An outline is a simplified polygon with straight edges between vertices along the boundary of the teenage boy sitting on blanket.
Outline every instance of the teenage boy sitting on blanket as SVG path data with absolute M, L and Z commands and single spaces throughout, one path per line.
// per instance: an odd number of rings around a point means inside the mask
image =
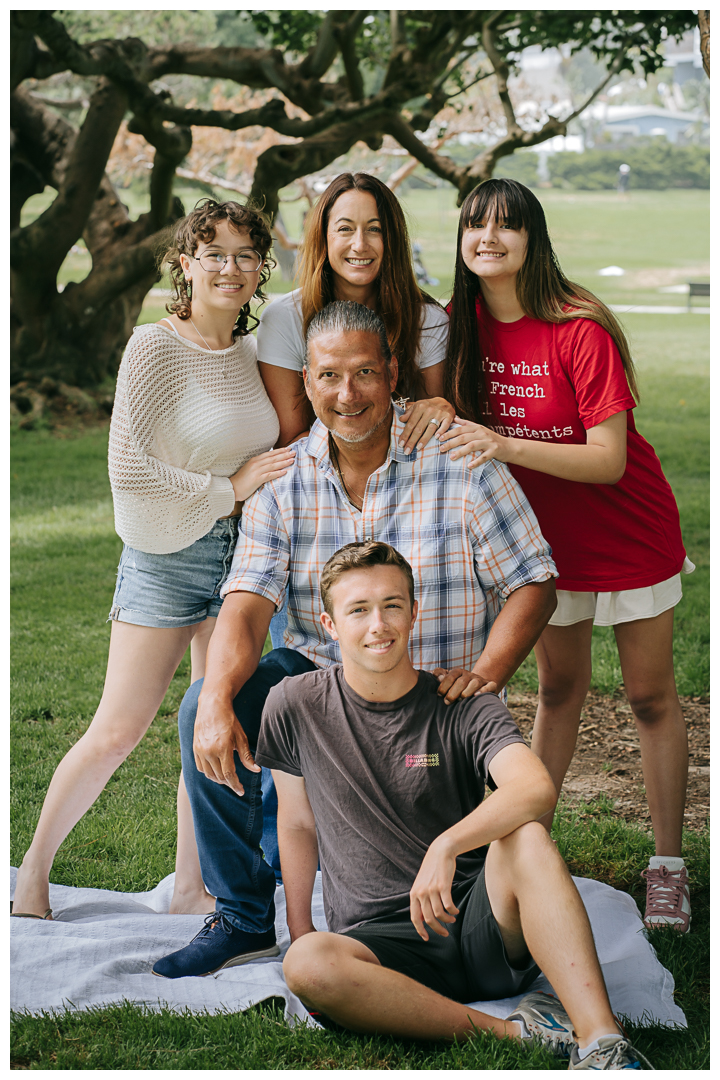
M 640 1068 L 639 1056 L 618 1029 L 611 1011 L 585 908 L 564 863 L 538 819 L 554 806 L 557 794 L 545 767 L 526 745 L 506 708 L 493 693 L 464 697 L 449 707 L 437 694 L 437 677 L 412 667 L 407 644 L 417 613 L 411 566 L 393 547 L 379 541 L 346 544 L 326 564 L 321 578 L 322 623 L 339 645 L 343 663 L 286 679 L 269 691 L 255 761 L 272 769 L 279 798 L 278 832 L 291 944 L 283 965 L 288 986 L 309 1007 L 350 1030 L 419 1038 L 465 1038 L 478 1028 L 517 1038 L 539 1038 L 556 1056 L 570 1056 L 570 1068 Z M 568 1008 L 549 995 L 529 993 L 505 1021 L 461 1003 L 517 995 L 533 982 L 542 969 Z M 316 932 L 311 919 L 311 900 L 319 852 L 329 933 Z M 485 782 L 495 790 L 484 801 Z

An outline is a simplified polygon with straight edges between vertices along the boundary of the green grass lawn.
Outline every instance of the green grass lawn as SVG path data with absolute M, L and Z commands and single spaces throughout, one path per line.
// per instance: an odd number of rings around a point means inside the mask
M 109 635 L 106 622 L 121 545 L 115 533 L 106 467 L 107 428 L 94 428 L 61 438 L 48 431 L 15 431 L 12 436 L 11 862 L 17 865 L 30 841 L 47 786 L 58 761 L 89 724 L 102 691 Z M 125 1007 L 58 1018 L 15 1018 L 12 1051 L 16 1067 L 41 1069 L 140 1068 L 434 1069 L 555 1068 L 553 1059 L 484 1037 L 464 1046 L 443 1047 L 288 1029 L 270 1004 L 244 1015 L 176 1017 Z M 675 658 L 680 693 L 705 694 L 709 685 L 708 321 L 704 316 L 625 316 L 624 320 L 638 365 L 642 402 L 636 413 L 638 427 L 657 450 L 678 501 L 686 547 L 698 570 L 683 581 L 685 596 L 677 611 Z M 183 661 L 151 730 L 59 850 L 51 877 L 57 883 L 135 891 L 149 889 L 174 868 L 174 795 L 180 768 L 175 715 L 189 678 L 189 660 Z M 611 193 L 541 193 L 565 269 L 611 302 L 622 303 L 622 279 L 593 278 L 594 270 L 611 262 L 632 269 L 702 264 L 707 257 L 707 192 L 633 192 L 632 204 L 619 205 Z M 653 943 L 677 982 L 676 998 L 689 1017 L 689 1032 L 642 1029 L 635 1040 L 656 1068 L 708 1069 L 709 842 L 706 835 L 688 834 L 687 847 L 693 890 L 693 933 L 685 939 L 653 934 Z M 559 845 L 575 873 L 598 877 L 639 895 L 638 871 L 651 848 L 648 834 L 617 821 L 601 803 L 562 812 L 555 830 Z M 437 294 L 449 295 L 457 214 L 450 191 L 409 192 L 406 203 L 429 270 L 442 279 Z M 611 693 L 621 680 L 611 631 L 595 631 L 592 684 Z M 519 689 L 536 686 L 534 664 L 528 659 L 514 681 Z M 650 302 L 666 302 L 656 292 Z

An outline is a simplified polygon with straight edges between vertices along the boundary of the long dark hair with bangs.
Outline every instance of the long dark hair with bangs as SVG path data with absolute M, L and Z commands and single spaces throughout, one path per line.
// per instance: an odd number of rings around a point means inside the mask
M 526 229 L 527 245 L 525 258 L 516 278 L 516 296 L 525 314 L 532 318 L 553 323 L 564 323 L 581 318 L 592 319 L 608 332 L 619 350 L 630 390 L 637 402 L 639 398 L 634 367 L 627 341 L 620 324 L 606 305 L 590 291 L 565 277 L 552 247 L 542 206 L 533 193 L 523 185 L 511 179 L 490 179 L 480 184 L 467 196 L 461 208 L 458 230 L 455 274 L 444 380 L 444 394 L 461 416 L 482 423 L 490 411 L 482 370 L 481 357 L 488 354 L 489 346 L 486 329 L 478 318 L 477 303 L 482 297 L 479 279 L 465 264 L 461 248 L 464 231 L 490 214 L 514 229 Z
M 318 199 L 306 223 L 298 276 L 301 298 L 304 337 L 313 318 L 323 307 L 335 300 L 332 269 L 328 257 L 327 234 L 330 211 L 339 197 L 347 191 L 356 190 L 372 195 L 376 203 L 381 224 L 384 253 L 377 279 L 377 313 L 383 320 L 392 352 L 398 363 L 397 394 L 416 400 L 425 396 L 424 381 L 416 359 L 422 328 L 423 303 L 437 304 L 436 300 L 419 289 L 414 273 L 408 230 L 402 209 L 394 193 L 381 181 L 370 174 L 346 172 L 335 177 Z

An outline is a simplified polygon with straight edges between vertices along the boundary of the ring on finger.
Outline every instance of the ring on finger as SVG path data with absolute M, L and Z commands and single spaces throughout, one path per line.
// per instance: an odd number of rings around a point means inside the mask
M 439 427 L 442 423 L 436 419 L 433 418 L 428 421 L 428 423 L 437 425 Z

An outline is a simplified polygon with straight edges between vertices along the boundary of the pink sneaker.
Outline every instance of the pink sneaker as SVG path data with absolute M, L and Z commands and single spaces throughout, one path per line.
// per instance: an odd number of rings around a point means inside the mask
M 648 868 L 640 873 L 647 883 L 646 911 L 643 922 L 648 929 L 655 929 L 669 926 L 680 933 L 689 933 L 691 919 L 691 912 L 687 871 L 685 867 L 673 872 L 662 865 L 658 868 Z

